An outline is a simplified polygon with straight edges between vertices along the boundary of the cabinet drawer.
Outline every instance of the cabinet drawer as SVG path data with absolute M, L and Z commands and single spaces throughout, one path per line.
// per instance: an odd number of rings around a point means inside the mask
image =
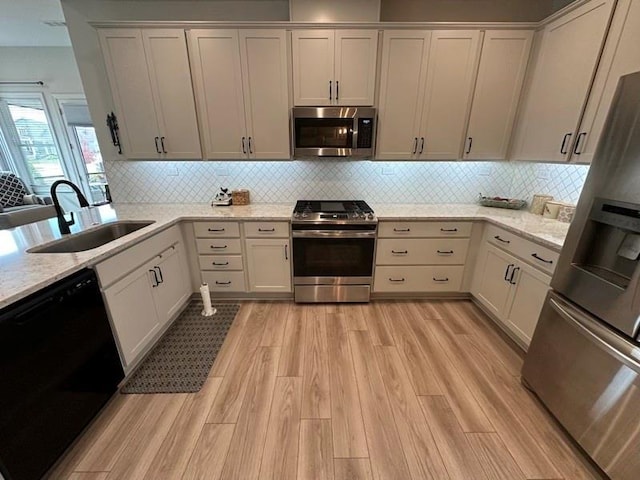
M 198 255 L 200 270 L 243 270 L 243 265 L 242 256 L 238 255 Z
M 289 222 L 247 222 L 244 224 L 245 236 L 259 238 L 265 237 L 282 238 L 289 238 Z
M 464 270 L 464 266 L 413 266 L 407 267 L 385 266 L 376 267 L 374 281 L 374 292 L 395 292 L 399 293 L 408 292 L 456 292 L 460 290 Z
M 195 236 L 199 238 L 220 237 L 228 237 L 235 238 L 240 237 L 239 222 L 195 222 L 194 225 Z
M 240 239 L 233 239 L 222 238 L 218 239 L 196 239 L 198 254 L 241 254 L 242 252 Z
M 396 237 L 470 237 L 472 226 L 472 222 L 437 222 L 427 221 L 419 222 L 415 221 L 413 222 L 380 222 L 378 228 L 378 236 L 391 238 Z
M 461 265 L 465 263 L 469 240 L 465 239 L 379 239 L 377 245 L 376 264 L 381 265 Z
M 244 272 L 240 271 L 221 272 L 207 271 L 202 271 L 202 281 L 208 284 L 211 292 L 242 292 L 246 291 Z
M 514 254 L 530 264 L 548 273 L 553 274 L 559 257 L 559 253 L 545 247 L 541 246 L 534 242 L 525 239 L 517 235 L 495 226 L 489 226 L 486 231 L 485 235 L 488 242 Z

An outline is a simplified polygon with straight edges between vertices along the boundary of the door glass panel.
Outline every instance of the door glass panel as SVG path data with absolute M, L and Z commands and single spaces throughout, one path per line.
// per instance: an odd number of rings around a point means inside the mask
M 295 238 L 293 242 L 294 276 L 318 276 L 322 277 L 331 276 L 372 276 L 374 243 L 374 239 L 347 239 Z
M 91 193 L 93 202 L 101 202 L 106 201 L 105 187 L 107 182 L 103 161 L 94 128 L 93 126 L 74 126 L 73 129 L 82 159 L 84 169 L 86 173 Z
M 296 148 L 351 148 L 353 144 L 352 142 L 353 132 L 353 119 L 339 119 L 297 118 L 295 121 L 296 143 Z

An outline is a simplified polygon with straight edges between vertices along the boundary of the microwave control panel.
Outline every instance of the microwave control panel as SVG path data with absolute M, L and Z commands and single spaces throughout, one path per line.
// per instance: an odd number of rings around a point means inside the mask
M 372 148 L 373 134 L 373 118 L 358 118 L 358 126 L 357 149 L 368 149 Z

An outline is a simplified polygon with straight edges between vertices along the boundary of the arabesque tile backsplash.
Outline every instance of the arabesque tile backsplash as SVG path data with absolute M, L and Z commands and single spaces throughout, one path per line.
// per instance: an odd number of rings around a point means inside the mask
M 313 160 L 309 161 L 216 161 L 159 162 L 155 161 L 108 161 L 106 167 L 114 201 L 121 203 L 208 203 L 220 187 L 250 189 L 252 203 L 273 203 L 290 202 L 305 198 L 361 198 L 374 203 L 475 203 L 480 192 L 485 195 L 524 198 L 529 201 L 534 193 L 552 194 L 556 199 L 573 203 L 577 202 L 588 171 L 588 166 L 515 162 L 393 162 L 333 160 Z

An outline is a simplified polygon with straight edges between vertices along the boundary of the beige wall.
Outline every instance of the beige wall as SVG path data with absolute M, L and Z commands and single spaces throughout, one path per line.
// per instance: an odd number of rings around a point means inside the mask
M 571 0 L 381 0 L 381 21 L 411 21 L 452 22 L 539 21 L 552 13 L 554 1 L 566 3 Z
M 44 81 L 45 89 L 53 93 L 64 93 L 83 94 L 82 84 L 73 52 L 72 47 L 0 47 L 0 81 Z

